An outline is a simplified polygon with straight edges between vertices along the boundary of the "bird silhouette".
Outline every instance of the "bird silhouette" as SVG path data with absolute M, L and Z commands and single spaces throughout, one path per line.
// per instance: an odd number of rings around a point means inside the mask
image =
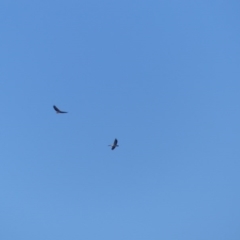
M 119 140 L 115 139 L 112 145 L 107 145 L 112 147 L 110 148 L 113 150 L 120 145 L 117 145 L 118 141 Z
M 66 113 L 68 112 L 62 111 L 59 109 L 54 105 L 53 107 L 57 114 L 60 113 Z

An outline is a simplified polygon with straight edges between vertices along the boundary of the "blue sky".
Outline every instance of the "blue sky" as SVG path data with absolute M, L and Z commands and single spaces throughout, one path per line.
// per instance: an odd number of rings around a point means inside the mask
M 27 240 L 53 239 L 118 240 L 177 240 L 240 240 L 240 193 L 239 189 L 240 179 L 240 109 L 240 77 L 239 64 L 240 60 L 239 1 L 154 1 L 131 0 L 113 1 L 104 0 L 34 1 L 4 1 L 0 2 L 0 51 L 1 153 L 0 182 L 0 238 L 6 240 L 22 239 Z M 70 113 L 58 116 L 52 108 L 54 104 Z M 107 146 L 117 137 L 120 147 L 113 151 Z

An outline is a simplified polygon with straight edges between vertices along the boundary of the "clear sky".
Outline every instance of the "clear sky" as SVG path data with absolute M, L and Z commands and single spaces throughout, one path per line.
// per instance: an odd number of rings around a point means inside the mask
M 0 4 L 0 100 L 1 104 L 0 131 L 1 150 L 0 167 L 0 239 L 5 240 L 158 240 L 240 240 L 240 36 L 240 1 L 204 0 L 123 0 L 119 1 L 101 0 L 68 0 L 14 1 L 2 0 Z M 54 113 L 53 104 L 70 113 L 62 115 Z M 118 137 L 120 147 L 112 151 L 108 146 Z

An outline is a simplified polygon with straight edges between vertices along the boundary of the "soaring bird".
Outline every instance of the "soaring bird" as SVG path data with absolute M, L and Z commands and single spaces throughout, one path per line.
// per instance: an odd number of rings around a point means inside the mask
M 112 145 L 107 145 L 112 147 L 111 148 L 113 151 L 117 146 L 118 148 L 117 142 L 118 144 L 118 140 L 116 139 L 115 139 Z
M 62 111 L 59 109 L 54 105 L 53 107 L 57 114 L 58 113 L 66 113 L 68 112 Z

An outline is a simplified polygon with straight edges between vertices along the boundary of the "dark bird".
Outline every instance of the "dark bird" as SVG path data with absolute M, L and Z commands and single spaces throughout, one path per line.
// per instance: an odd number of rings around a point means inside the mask
M 118 148 L 117 142 L 118 144 L 118 140 L 116 139 L 115 139 L 113 144 L 111 145 L 107 145 L 112 147 L 111 148 L 113 151 L 117 146 Z
M 66 113 L 68 112 L 62 111 L 59 109 L 54 105 L 53 107 L 57 114 L 58 113 Z

